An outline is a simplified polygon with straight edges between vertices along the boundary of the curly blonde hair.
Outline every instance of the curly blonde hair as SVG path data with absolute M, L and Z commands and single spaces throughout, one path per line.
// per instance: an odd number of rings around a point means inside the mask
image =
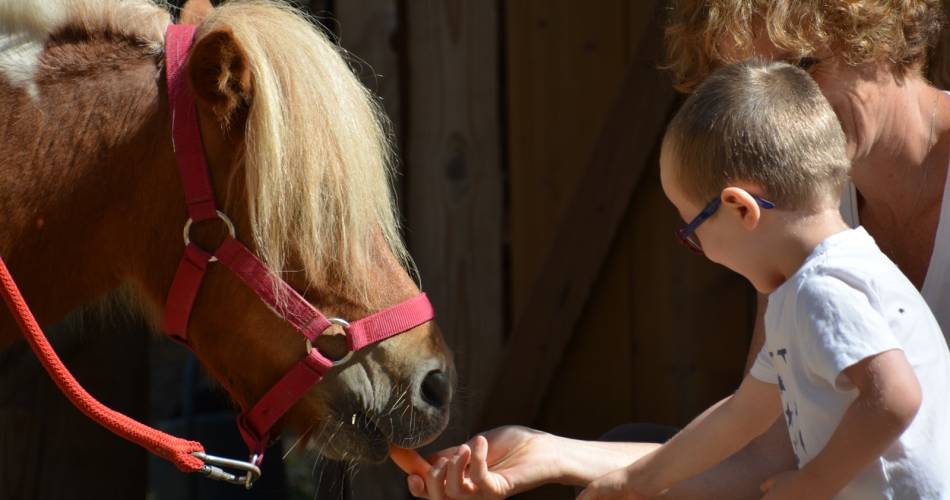
M 677 88 L 682 91 L 691 91 L 719 65 L 736 62 L 754 55 L 753 43 L 764 27 L 771 42 L 797 59 L 809 57 L 823 49 L 831 50 L 848 64 L 854 66 L 875 62 L 889 62 L 895 74 L 905 75 L 909 70 L 923 68 L 929 48 L 935 46 L 945 19 L 941 0 L 670 0 L 666 36 L 668 67 L 672 72 Z M 727 53 L 721 49 L 725 46 L 735 48 Z

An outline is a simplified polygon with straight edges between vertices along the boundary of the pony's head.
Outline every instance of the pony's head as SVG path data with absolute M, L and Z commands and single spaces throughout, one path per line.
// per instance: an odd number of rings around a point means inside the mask
M 419 294 L 400 235 L 391 186 L 391 154 L 385 119 L 374 99 L 354 76 L 337 46 L 296 10 L 280 2 L 234 1 L 203 15 L 184 69 L 196 100 L 202 140 L 218 205 L 233 219 L 238 239 L 325 315 L 356 320 Z M 24 128 L 34 119 L 38 129 L 61 127 L 69 133 L 54 135 L 46 149 L 71 160 L 37 167 L 39 184 L 60 182 L 45 195 L 32 194 L 36 209 L 12 215 L 3 239 L 33 307 L 47 322 L 61 316 L 63 310 L 124 284 L 139 307 L 157 325 L 183 249 L 181 231 L 187 217 L 171 139 L 168 100 L 162 70 L 162 40 L 170 19 L 166 10 L 146 0 L 42 0 L 35 8 L 0 4 L 0 28 L 28 34 L 9 39 L 21 44 L 16 61 L 34 57 L 38 64 L 0 67 L 6 75 L 23 75 L 0 88 Z M 355 460 L 382 461 L 390 443 L 411 448 L 432 440 L 446 427 L 454 377 L 453 361 L 437 326 L 431 322 L 361 350 L 329 371 L 279 422 L 307 436 L 325 456 Z M 189 342 L 201 362 L 243 408 L 249 408 L 308 351 L 299 334 L 228 271 L 212 263 L 198 293 L 188 327 Z M 216 249 L 225 229 L 211 220 L 192 226 L 189 237 L 203 248 Z M 343 358 L 347 348 L 343 329 L 321 335 L 314 346 L 331 359 Z M 38 262 L 45 253 L 68 245 L 78 249 L 54 260 L 75 270 L 71 274 Z M 115 120 L 80 121 L 78 128 L 67 123 L 77 111 L 89 109 L 89 116 L 115 116 Z M 38 216 L 45 234 L 35 240 L 27 230 Z M 43 285 L 58 273 L 57 297 Z M 15 157 L 18 139 L 30 143 L 28 131 L 8 145 Z M 25 198 L 31 185 L 25 184 L 18 196 Z
M 383 116 L 373 98 L 353 75 L 337 48 L 322 32 L 293 9 L 275 2 L 247 1 L 227 4 L 209 13 L 198 28 L 185 70 L 197 100 L 202 134 L 216 190 L 227 212 L 234 216 L 239 236 L 265 263 L 326 314 L 357 320 L 419 293 L 407 270 L 410 261 L 400 237 L 391 186 L 391 154 Z M 430 323 L 356 353 L 350 360 L 333 369 L 287 417 L 287 423 L 311 435 L 324 454 L 335 458 L 382 459 L 390 442 L 412 448 L 433 439 L 446 425 L 454 375 L 451 360 L 436 324 Z M 243 407 L 251 405 L 306 352 L 300 336 L 227 272 L 210 274 L 191 321 L 190 335 L 198 357 Z M 344 357 L 346 346 L 343 331 L 320 336 L 317 347 L 331 359 Z M 203 235 L 213 247 L 217 229 L 211 222 Z

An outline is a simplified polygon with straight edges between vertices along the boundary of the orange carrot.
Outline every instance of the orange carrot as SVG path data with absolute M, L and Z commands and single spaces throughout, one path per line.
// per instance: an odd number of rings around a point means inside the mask
M 425 477 L 431 467 L 431 465 L 420 456 L 416 450 L 400 448 L 390 444 L 390 457 L 397 466 L 408 474 L 413 474 Z

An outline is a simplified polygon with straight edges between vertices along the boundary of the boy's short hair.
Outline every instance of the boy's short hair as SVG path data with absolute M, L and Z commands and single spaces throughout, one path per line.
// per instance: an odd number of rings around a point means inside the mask
M 850 167 L 845 136 L 831 107 L 812 78 L 804 71 L 787 63 L 752 60 L 720 68 L 715 72 L 687 99 L 669 125 L 662 145 L 675 163 L 674 177 L 687 196 L 701 206 L 719 195 L 722 189 L 739 181 L 749 182 L 765 190 L 761 195 L 781 208 L 792 209 L 816 208 L 829 200 L 838 201 Z

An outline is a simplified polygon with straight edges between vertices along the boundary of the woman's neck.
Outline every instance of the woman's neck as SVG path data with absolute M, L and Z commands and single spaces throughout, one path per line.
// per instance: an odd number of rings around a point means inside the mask
M 872 123 L 866 124 L 868 144 L 856 144 L 851 176 L 861 195 L 875 213 L 897 224 L 918 217 L 940 203 L 947 166 L 947 150 L 950 145 L 950 96 L 931 86 L 918 76 L 907 76 L 902 83 L 894 82 L 877 96 L 879 100 L 877 112 L 866 114 Z

